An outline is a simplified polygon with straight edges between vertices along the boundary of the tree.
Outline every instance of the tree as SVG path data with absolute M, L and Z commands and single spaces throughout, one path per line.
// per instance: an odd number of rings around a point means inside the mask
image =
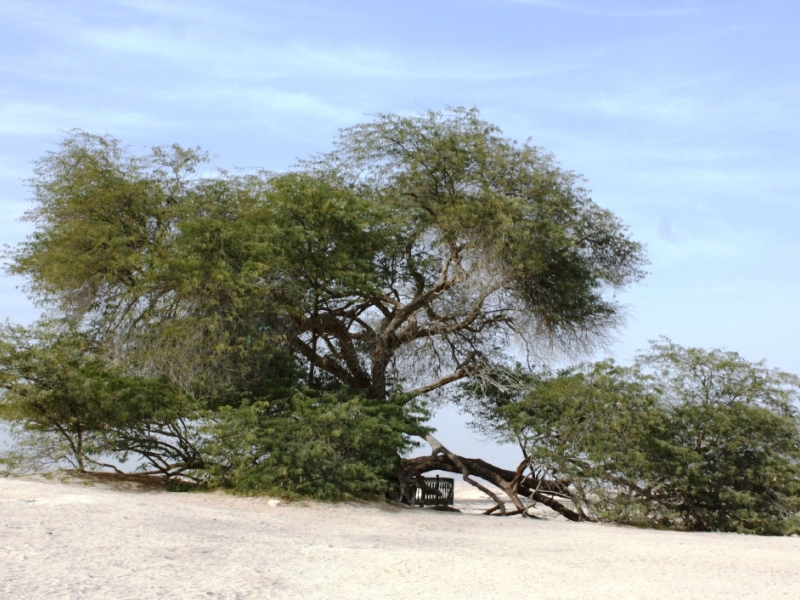
M 77 331 L 62 321 L 43 321 L 31 329 L 4 324 L 0 329 L 0 419 L 16 424 L 13 432 L 24 452 L 17 453 L 17 459 L 29 463 L 57 464 L 64 461 L 81 472 L 94 467 L 117 468 L 101 461 L 102 457 L 114 454 L 123 458 L 132 451 L 162 474 L 176 475 L 197 467 L 200 460 L 187 422 L 196 412 L 196 402 L 163 378 L 146 378 L 127 375 L 120 366 L 109 363 L 96 343 L 86 333 Z
M 634 366 L 625 368 L 606 362 L 574 368 L 556 375 L 544 373 L 526 378 L 526 392 L 513 395 L 494 394 L 476 407 L 477 422 L 486 431 L 520 444 L 534 477 L 550 482 L 559 494 L 571 500 L 580 516 L 633 524 L 704 531 L 720 530 L 767 534 L 788 533 L 799 524 L 791 520 L 800 508 L 800 425 L 796 404 L 800 396 L 800 378 L 744 360 L 737 353 L 681 347 L 663 338 L 639 357 Z
M 144 158 L 130 155 L 117 140 L 73 132 L 58 150 L 39 161 L 32 184 L 35 205 L 26 218 L 37 226 L 34 235 L 10 253 L 10 272 L 28 277 L 33 296 L 100 340 L 109 360 L 120 362 L 136 377 L 163 377 L 212 412 L 224 407 L 246 410 L 251 402 L 290 397 L 289 389 L 334 390 L 342 385 L 349 396 L 386 403 L 437 393 L 443 396 L 454 382 L 482 379 L 515 362 L 515 351 L 579 353 L 602 343 L 623 316 L 612 294 L 643 276 L 644 252 L 612 214 L 593 203 L 577 178 L 536 147 L 507 140 L 475 110 L 457 109 L 411 117 L 384 115 L 342 132 L 332 151 L 287 173 L 197 176 L 203 154 L 178 147 L 158 148 Z M 413 427 L 405 433 L 426 435 Z

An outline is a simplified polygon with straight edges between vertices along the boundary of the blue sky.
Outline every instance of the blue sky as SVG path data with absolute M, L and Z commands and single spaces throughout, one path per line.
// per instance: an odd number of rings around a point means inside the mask
M 650 339 L 665 334 L 680 344 L 736 350 L 750 360 L 767 359 L 769 365 L 799 373 L 800 219 L 800 4 L 790 1 L 587 0 L 313 1 L 86 1 L 0 0 L 0 241 L 13 245 L 30 232 L 30 225 L 16 222 L 28 205 L 24 179 L 31 176 L 32 162 L 54 148 L 67 130 L 75 128 L 118 137 L 137 151 L 172 142 L 208 149 L 219 166 L 283 169 L 299 158 L 329 149 L 336 131 L 378 112 L 412 113 L 449 106 L 476 106 L 511 138 L 526 139 L 553 152 L 564 167 L 585 175 L 594 199 L 627 222 L 634 237 L 648 244 L 650 276 L 621 297 L 630 309 L 629 321 L 608 353 L 625 362 Z M 10 277 L 0 277 L 0 318 L 29 323 L 38 313 Z M 458 435 L 453 410 L 436 419 L 443 437 L 465 454 L 474 442 Z

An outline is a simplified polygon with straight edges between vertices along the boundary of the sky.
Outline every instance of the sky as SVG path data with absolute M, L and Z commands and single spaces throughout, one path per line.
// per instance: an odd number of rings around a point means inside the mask
M 134 0 L 0 0 L 0 242 L 13 246 L 31 233 L 31 225 L 17 220 L 30 205 L 25 180 L 32 175 L 33 162 L 54 149 L 69 129 L 114 135 L 139 154 L 153 146 L 173 143 L 206 149 L 220 167 L 288 169 L 296 160 L 329 150 L 338 129 L 369 120 L 374 113 L 412 114 L 452 106 L 476 107 L 508 137 L 531 142 L 553 153 L 563 168 L 583 175 L 595 201 L 622 218 L 634 238 L 647 244 L 650 275 L 618 297 L 628 308 L 628 319 L 609 348 L 588 360 L 610 355 L 624 364 L 661 334 L 682 345 L 733 350 L 750 360 L 799 374 L 800 213 L 800 3 L 788 0 L 403 0 L 276 1 Z M 464 430 L 464 417 L 450 407 L 433 419 L 443 442 L 462 455 L 480 454 L 510 465 L 517 454 L 481 441 Z M 20 288 L 24 281 L 0 276 L 0 318 L 29 324 L 39 313 Z

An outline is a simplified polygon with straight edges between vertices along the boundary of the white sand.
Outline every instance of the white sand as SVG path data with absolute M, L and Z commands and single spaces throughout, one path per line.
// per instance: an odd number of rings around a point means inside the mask
M 101 485 L 48 482 L 32 479 L 0 478 L 0 597 L 12 599 L 45 598 L 403 598 L 514 598 L 548 599 L 651 598 L 800 598 L 800 538 L 774 538 L 725 534 L 696 534 L 652 531 L 563 521 L 499 518 L 372 505 L 284 505 L 265 499 L 242 498 L 221 494 L 120 491 Z

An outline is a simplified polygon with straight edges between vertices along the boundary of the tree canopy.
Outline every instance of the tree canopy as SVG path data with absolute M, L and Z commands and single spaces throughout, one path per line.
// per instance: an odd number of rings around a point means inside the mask
M 286 173 L 198 175 L 205 155 L 178 147 L 154 149 L 149 156 L 133 156 L 116 140 L 74 131 L 57 151 L 39 160 L 33 184 L 35 206 L 25 217 L 36 225 L 36 233 L 12 253 L 11 272 L 28 277 L 34 297 L 103 337 L 104 343 L 137 364 L 148 375 L 165 375 L 186 388 L 207 377 L 220 360 L 236 362 L 216 375 L 241 392 L 247 372 L 258 386 L 257 348 L 282 348 L 304 366 L 308 385 L 334 381 L 372 398 L 386 398 L 399 391 L 416 396 L 510 360 L 509 340 L 537 350 L 581 351 L 598 344 L 618 323 L 622 312 L 611 294 L 643 276 L 644 251 L 612 214 L 594 204 L 575 176 L 537 148 L 507 140 L 474 110 L 456 109 L 448 113 L 430 112 L 417 117 L 377 116 L 374 121 L 342 131 L 331 152 Z

